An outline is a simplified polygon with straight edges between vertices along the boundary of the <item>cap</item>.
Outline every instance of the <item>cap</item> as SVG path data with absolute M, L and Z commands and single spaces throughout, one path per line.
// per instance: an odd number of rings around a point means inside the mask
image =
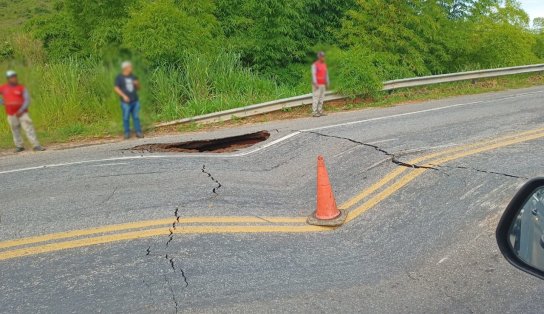
M 12 70 L 8 70 L 6 73 L 6 77 L 9 78 L 16 76 L 17 76 L 17 73 L 16 72 Z
M 325 52 L 321 51 L 317 53 L 317 56 L 320 57 L 325 57 Z
M 133 65 L 132 64 L 130 61 L 124 61 L 123 63 L 122 61 L 121 68 L 122 69 L 124 69 Z

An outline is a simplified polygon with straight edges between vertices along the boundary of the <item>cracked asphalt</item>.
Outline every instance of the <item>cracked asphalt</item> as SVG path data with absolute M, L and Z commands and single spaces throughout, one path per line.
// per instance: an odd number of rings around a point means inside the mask
M 482 141 L 544 128 L 544 88 L 535 88 L 447 99 L 387 108 L 334 114 L 318 119 L 311 118 L 243 126 L 235 128 L 55 151 L 0 156 L 0 313 L 188 313 L 273 312 L 454 313 L 541 313 L 544 306 L 544 282 L 512 268 L 500 254 L 493 236 L 499 217 L 516 190 L 529 178 L 544 175 L 543 137 L 522 141 L 440 163 L 412 162 L 415 158 Z M 427 171 L 333 232 L 244 232 L 258 224 L 270 224 L 279 219 L 307 217 L 315 208 L 315 171 L 317 155 L 323 154 L 338 203 L 346 202 L 398 168 Z M 69 240 L 83 241 L 95 235 L 80 233 L 65 240 L 61 233 L 107 226 L 167 219 L 162 235 L 33 253 L 25 256 L 1 259 L 12 250 L 8 241 L 23 239 L 15 248 L 59 246 Z M 270 140 L 232 155 L 142 153 L 126 150 L 137 145 L 208 139 L 261 131 L 270 130 Z M 204 230 L 198 233 L 184 233 L 187 218 L 217 218 L 225 229 L 240 228 L 232 232 L 206 232 L 209 223 L 194 222 Z M 31 242 L 32 237 L 45 237 L 44 244 Z M 99 231 L 114 238 L 121 231 Z M 140 226 L 132 231 L 145 233 L 147 227 Z M 245 216 L 245 222 L 230 220 Z

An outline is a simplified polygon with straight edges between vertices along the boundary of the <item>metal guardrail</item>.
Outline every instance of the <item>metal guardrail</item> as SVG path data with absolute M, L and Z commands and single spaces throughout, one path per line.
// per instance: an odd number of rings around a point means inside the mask
M 528 73 L 544 72 L 544 64 L 531 65 L 505 68 L 455 73 L 412 78 L 387 81 L 383 83 L 383 91 L 391 91 L 396 89 L 425 86 L 436 84 L 496 77 Z M 203 115 L 157 124 L 156 127 L 162 127 L 190 123 L 198 123 L 205 124 L 231 120 L 233 117 L 240 118 L 258 115 L 290 108 L 312 104 L 312 94 L 306 94 L 304 95 L 272 101 Z M 325 102 L 345 99 L 349 97 L 336 94 L 333 90 L 326 93 Z

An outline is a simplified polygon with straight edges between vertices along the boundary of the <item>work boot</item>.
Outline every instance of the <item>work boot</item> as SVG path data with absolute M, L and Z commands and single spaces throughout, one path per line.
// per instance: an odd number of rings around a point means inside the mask
M 16 147 L 15 152 L 15 153 L 19 153 L 24 151 L 26 149 L 23 147 Z
M 44 150 L 46 149 L 41 146 L 37 146 L 32 149 L 36 152 L 46 151 Z

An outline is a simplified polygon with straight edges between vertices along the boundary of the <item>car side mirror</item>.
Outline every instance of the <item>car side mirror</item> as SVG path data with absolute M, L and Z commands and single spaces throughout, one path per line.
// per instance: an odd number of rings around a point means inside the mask
M 511 264 L 519 269 L 542 279 L 544 279 L 544 178 L 537 178 L 529 181 L 520 189 L 509 204 L 500 221 L 496 231 L 496 237 L 500 251 Z

